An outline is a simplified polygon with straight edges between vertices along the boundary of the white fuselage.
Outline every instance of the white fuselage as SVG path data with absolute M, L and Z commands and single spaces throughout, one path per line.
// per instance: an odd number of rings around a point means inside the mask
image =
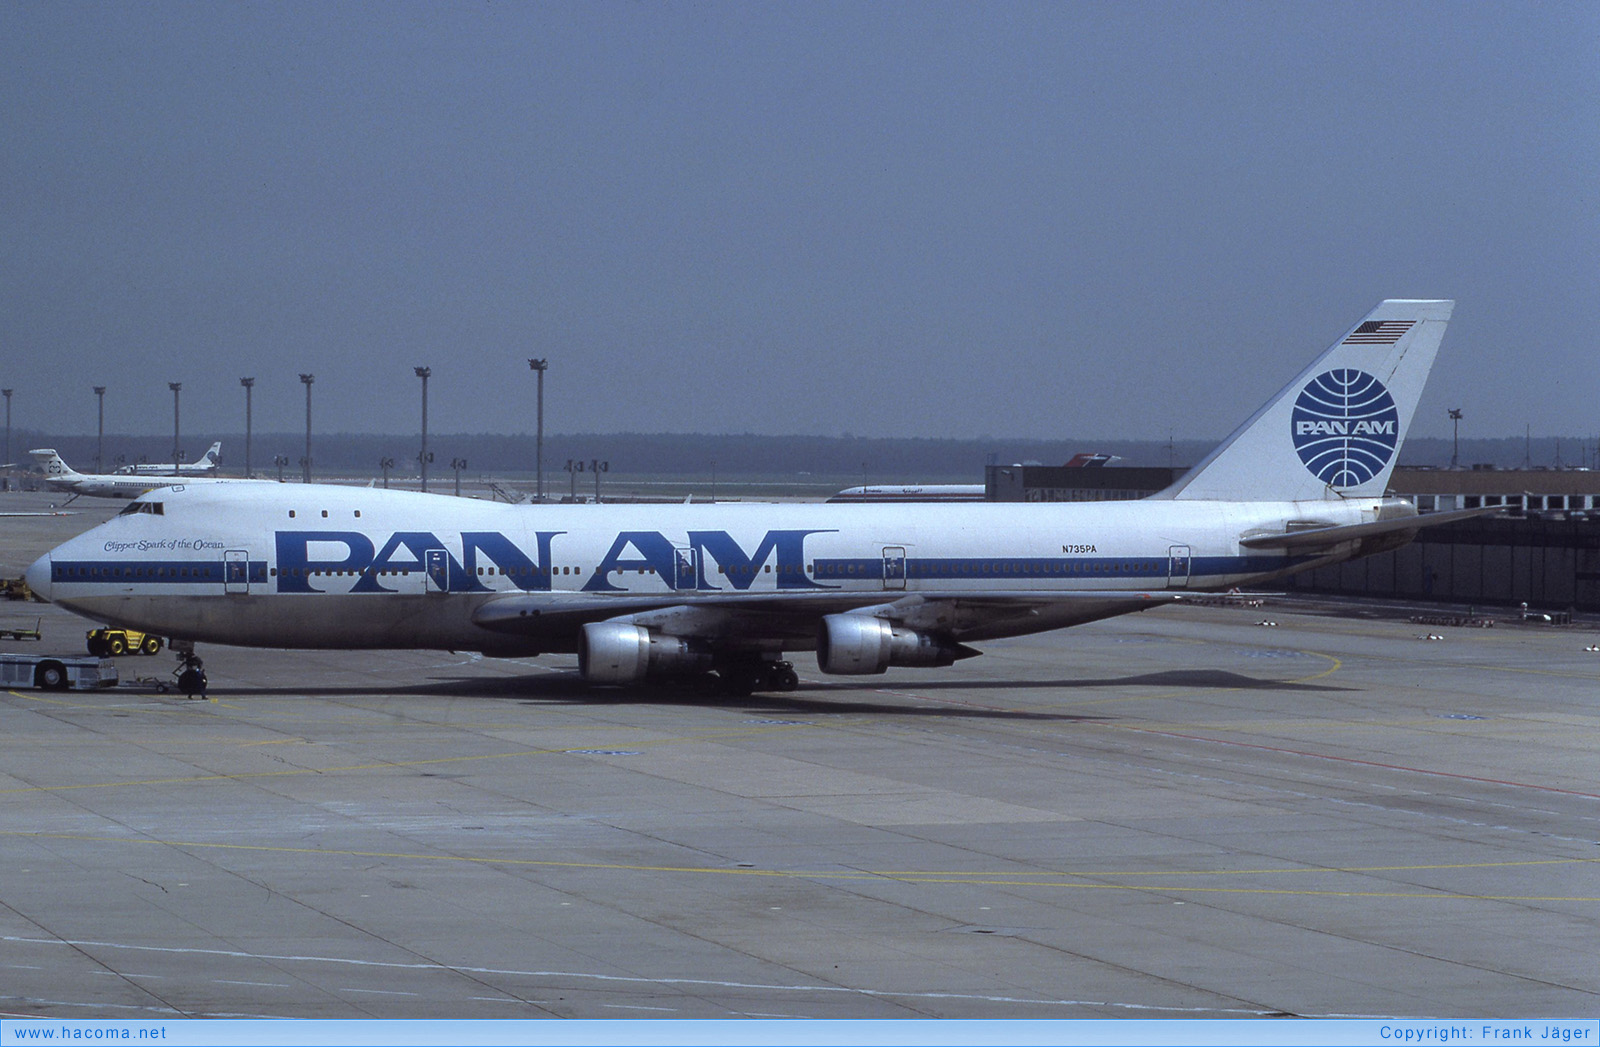
M 324 485 L 205 485 L 154 492 L 117 517 L 54 550 L 28 570 L 28 583 L 52 601 L 93 618 L 185 639 L 274 647 L 470 649 L 504 653 L 573 650 L 578 623 L 654 608 L 737 605 L 755 614 L 831 613 L 924 595 L 954 604 L 1016 601 L 1032 609 L 947 630 L 959 640 L 1043 631 L 1137 608 L 1097 609 L 1086 601 L 1049 602 L 1050 594 L 1089 593 L 1126 596 L 1251 585 L 1355 554 L 1357 542 L 1311 556 L 1241 547 L 1241 536 L 1286 530 L 1291 521 L 1338 527 L 1376 520 L 1382 500 L 1253 503 L 1157 500 L 1071 504 L 839 505 L 822 504 L 506 505 L 437 495 Z M 515 637 L 483 627 L 495 601 L 509 600 L 525 615 L 547 615 L 548 629 L 532 619 Z M 772 641 L 790 649 L 808 649 L 807 628 L 774 624 Z

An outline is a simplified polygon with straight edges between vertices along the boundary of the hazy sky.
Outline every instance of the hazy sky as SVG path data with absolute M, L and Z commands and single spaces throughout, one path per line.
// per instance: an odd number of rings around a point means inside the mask
M 13 425 L 59 433 L 95 431 L 94 385 L 105 385 L 108 432 L 170 433 L 173 381 L 182 381 L 185 445 L 243 429 L 242 375 L 254 375 L 256 431 L 304 427 L 302 372 L 313 372 L 317 431 L 415 432 L 421 397 L 413 365 L 429 365 L 431 431 L 533 431 L 535 382 L 526 358 L 548 356 L 546 431 L 628 430 L 938 436 L 1220 438 L 1382 297 L 1455 297 L 1459 304 L 1413 432 L 1448 435 L 1447 406 L 1465 409 L 1463 436 L 1600 433 L 1600 3 L 458 3 L 6 3 L 0 7 L 0 384 L 14 388 Z

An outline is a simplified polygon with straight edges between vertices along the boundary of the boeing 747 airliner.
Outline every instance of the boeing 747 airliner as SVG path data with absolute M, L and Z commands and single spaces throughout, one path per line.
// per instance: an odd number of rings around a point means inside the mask
M 1160 605 L 1192 592 L 1250 586 L 1403 545 L 1423 526 L 1464 514 L 1419 516 L 1411 503 L 1385 496 L 1387 483 L 1454 303 L 1393 300 L 1381 303 L 1181 480 L 1145 501 L 1067 504 L 898 504 L 504 505 L 419 493 L 319 485 L 208 485 L 150 492 L 109 521 L 41 556 L 26 574 L 35 593 L 92 619 L 194 641 L 288 648 L 434 648 L 513 656 L 574 651 L 585 680 L 613 685 L 714 672 L 732 692 L 793 689 L 799 681 L 784 653 L 813 650 L 824 674 L 874 674 L 893 666 L 944 666 L 979 653 L 971 644 L 1084 623 Z

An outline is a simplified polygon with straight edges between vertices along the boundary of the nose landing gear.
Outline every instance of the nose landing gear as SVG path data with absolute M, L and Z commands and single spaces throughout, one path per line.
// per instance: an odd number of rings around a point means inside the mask
M 191 700 L 197 696 L 202 700 L 206 698 L 207 680 L 202 659 L 191 651 L 179 652 L 179 664 L 173 671 L 179 689 Z

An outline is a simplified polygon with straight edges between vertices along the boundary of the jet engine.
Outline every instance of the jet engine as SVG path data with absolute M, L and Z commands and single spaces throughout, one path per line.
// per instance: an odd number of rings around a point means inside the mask
M 915 666 L 924 667 L 947 666 L 959 659 L 980 653 L 971 648 L 922 633 L 896 626 L 882 619 L 862 614 L 836 614 L 823 617 L 818 630 L 817 657 L 819 668 L 825 673 L 841 675 L 861 675 L 884 673 L 889 666 Z
M 691 674 L 710 670 L 711 655 L 678 637 L 654 635 L 645 627 L 619 622 L 600 622 L 584 624 L 578 652 L 580 672 L 586 682 L 597 684 L 623 685 L 641 682 L 650 677 Z

